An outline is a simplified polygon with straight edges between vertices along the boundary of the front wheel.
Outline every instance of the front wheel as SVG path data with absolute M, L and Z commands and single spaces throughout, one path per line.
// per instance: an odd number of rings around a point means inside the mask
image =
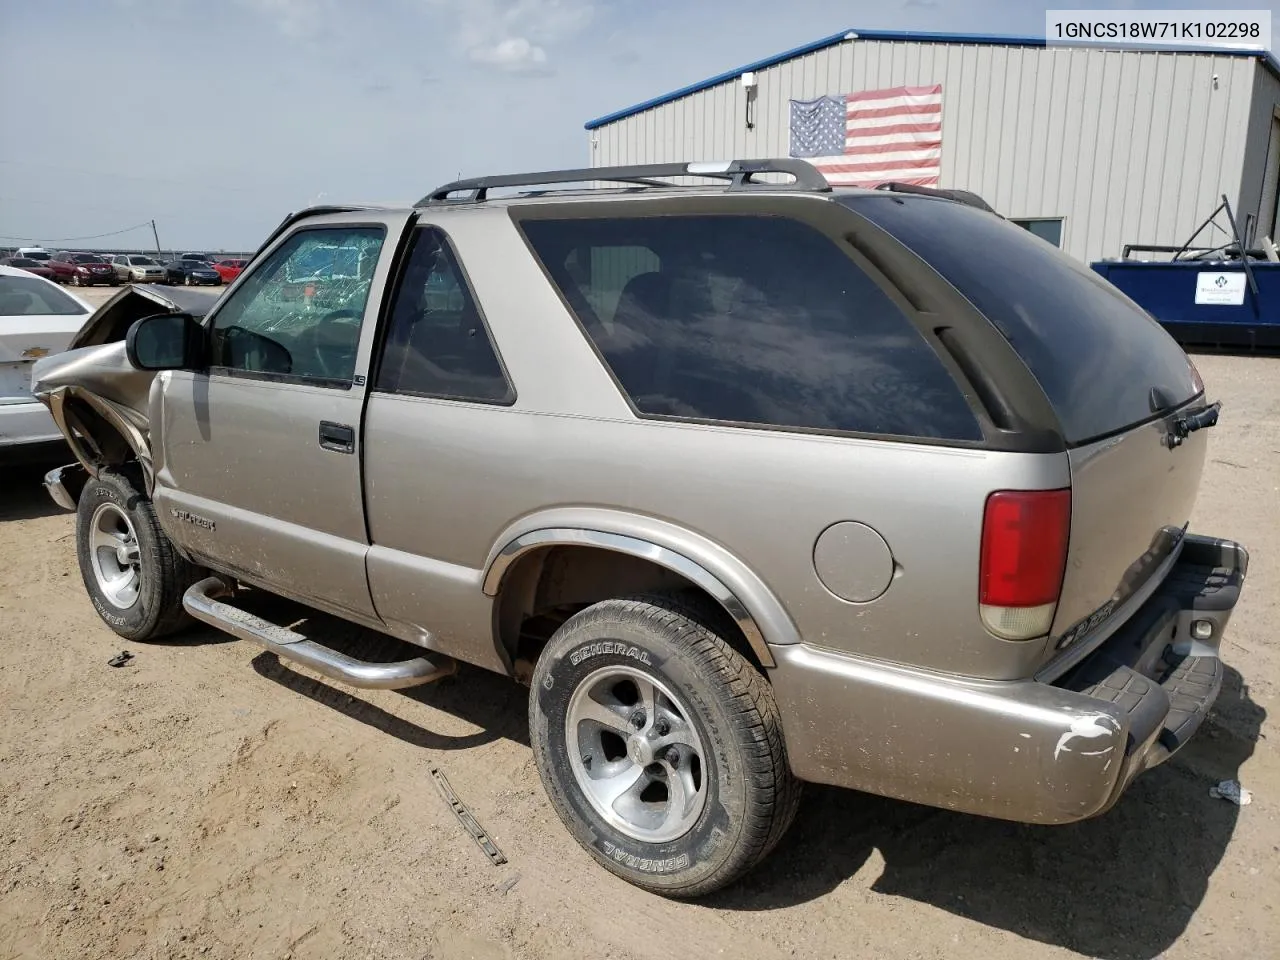
M 750 870 L 770 852 L 794 818 L 800 789 L 787 764 L 778 709 L 767 680 L 723 638 L 729 629 L 719 612 L 682 596 L 662 595 L 603 601 L 575 615 L 558 630 L 538 660 L 530 686 L 530 732 L 539 774 L 552 805 L 575 839 L 603 866 L 634 885 L 670 897 L 695 897 L 720 889 Z
M 122 472 L 103 471 L 86 485 L 77 504 L 77 555 L 84 585 L 99 616 L 116 634 L 131 640 L 143 641 L 160 638 L 187 625 L 189 620 L 182 606 L 182 594 L 199 576 L 199 571 L 180 556 L 159 525 L 153 505 Z

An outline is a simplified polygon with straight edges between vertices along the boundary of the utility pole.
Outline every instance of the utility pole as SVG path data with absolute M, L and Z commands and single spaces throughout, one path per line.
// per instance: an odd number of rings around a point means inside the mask
M 156 250 L 157 254 L 160 254 L 161 250 L 156 227 L 155 221 L 153 218 L 150 222 L 152 227 Z

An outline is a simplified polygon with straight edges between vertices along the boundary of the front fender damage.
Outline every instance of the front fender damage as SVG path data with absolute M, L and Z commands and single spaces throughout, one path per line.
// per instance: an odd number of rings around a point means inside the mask
M 32 370 L 32 394 L 49 408 L 54 421 L 88 474 L 96 478 L 102 468 L 133 461 L 140 465 L 148 494 L 154 488 L 149 410 L 151 389 L 157 374 L 135 369 L 127 359 L 124 340 L 130 326 L 138 319 L 161 313 L 187 312 L 199 319 L 216 301 L 216 295 L 166 291 L 141 285 L 127 287 L 98 309 L 83 326 L 66 351 L 37 361 Z
M 149 429 L 146 417 L 118 403 L 103 398 L 84 388 L 76 386 L 62 386 L 51 389 L 42 399 L 49 408 L 56 425 L 63 434 L 77 459 L 95 479 L 103 468 L 135 460 L 141 466 L 148 494 L 153 490 L 153 471 Z

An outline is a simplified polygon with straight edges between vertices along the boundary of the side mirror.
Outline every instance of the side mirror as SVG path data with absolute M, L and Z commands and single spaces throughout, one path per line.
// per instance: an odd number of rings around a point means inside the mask
M 202 369 L 206 364 L 206 335 L 204 330 L 191 315 L 184 313 L 170 313 L 148 316 L 135 321 L 129 329 L 126 339 L 126 352 L 128 360 L 135 369 L 143 370 Z

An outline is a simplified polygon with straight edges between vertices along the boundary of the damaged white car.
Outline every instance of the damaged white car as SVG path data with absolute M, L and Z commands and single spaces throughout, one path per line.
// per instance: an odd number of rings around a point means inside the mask
M 219 299 L 214 292 L 162 288 L 150 285 L 130 285 L 99 307 L 86 322 L 82 317 L 75 330 L 64 338 L 58 350 L 81 351 L 46 381 L 37 376 L 35 393 L 43 397 L 43 404 L 30 395 L 31 373 L 27 372 L 28 398 L 45 418 L 50 435 L 69 445 L 74 456 L 83 463 L 110 463 L 136 459 L 150 478 L 151 458 L 148 440 L 147 397 L 155 373 L 131 370 L 125 357 L 124 334 L 136 319 L 153 314 L 181 311 L 200 318 Z
M 91 305 L 48 280 L 21 269 L 0 265 L 0 464 L 41 461 L 56 456 L 65 456 L 66 444 L 48 409 L 33 397 L 31 390 L 32 368 L 36 360 L 65 350 L 92 312 Z

